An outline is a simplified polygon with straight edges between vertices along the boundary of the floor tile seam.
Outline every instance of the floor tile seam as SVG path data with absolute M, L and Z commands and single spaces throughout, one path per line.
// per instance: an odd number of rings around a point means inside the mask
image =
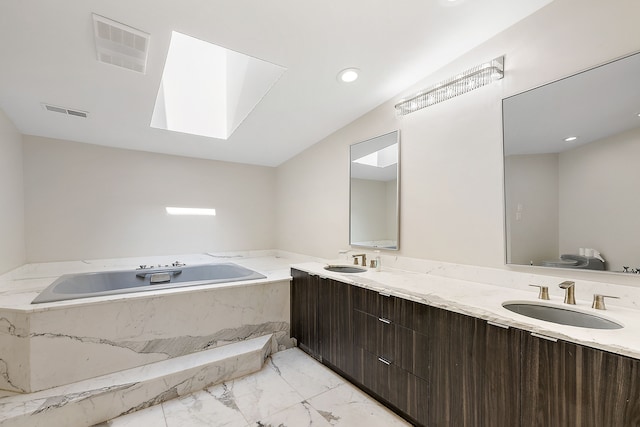
M 168 424 L 166 415 L 165 410 L 164 404 L 169 401 L 164 401 L 166 402 L 160 402 L 160 409 L 161 409 L 164 421 L 164 427 L 169 427 Z M 180 397 L 176 397 L 175 399 L 177 399 Z M 171 401 L 172 399 L 168 400 Z
M 324 373 L 335 376 L 339 381 L 339 383 L 333 386 L 322 386 L 326 388 L 326 389 L 320 392 L 310 396 L 303 395 L 301 391 L 287 380 L 284 375 L 280 373 L 279 367 L 275 367 L 278 368 L 278 374 L 286 383 L 306 400 L 314 398 L 322 394 L 332 390 L 348 382 L 349 381 L 337 374 L 332 370 L 326 366 L 305 354 L 304 356 L 310 358 L 322 368 L 325 372 Z
M 317 413 L 319 417 L 323 418 L 319 411 L 314 407 L 305 399 L 304 399 L 299 402 L 270 414 L 264 418 L 271 418 L 288 411 L 294 409 L 299 405 L 302 405 L 311 409 Z M 260 421 L 260 422 L 263 420 L 253 420 L 247 425 L 250 427 L 256 424 Z

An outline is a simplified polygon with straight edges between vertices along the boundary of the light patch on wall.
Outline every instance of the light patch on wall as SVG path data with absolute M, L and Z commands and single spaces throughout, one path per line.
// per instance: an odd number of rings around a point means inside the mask
M 216 216 L 216 210 L 211 208 L 201 208 L 179 207 L 166 207 L 166 213 L 170 215 L 180 215 L 203 216 Z
M 257 105 L 286 70 L 286 68 L 221 47 L 177 32 L 173 32 L 159 90 L 157 96 L 150 127 L 226 140 Z

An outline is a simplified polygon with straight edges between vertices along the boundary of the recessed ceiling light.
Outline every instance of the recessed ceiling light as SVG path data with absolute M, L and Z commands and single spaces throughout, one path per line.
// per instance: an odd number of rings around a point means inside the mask
M 358 79 L 359 74 L 359 70 L 356 68 L 348 68 L 339 72 L 337 77 L 339 82 L 349 83 L 353 82 Z
M 576 140 L 578 138 L 575 136 L 570 136 L 572 137 L 568 137 L 563 140 L 566 142 L 572 142 Z

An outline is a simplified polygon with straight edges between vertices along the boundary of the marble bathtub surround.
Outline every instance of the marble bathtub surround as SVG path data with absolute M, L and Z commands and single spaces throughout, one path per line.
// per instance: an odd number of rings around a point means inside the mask
M 362 426 L 373 427 L 402 427 L 410 425 L 355 387 L 298 349 L 289 349 L 272 355 L 260 372 L 210 387 L 193 394 L 168 401 L 156 406 L 102 423 L 99 427 L 134 427 L 147 426 L 170 427 L 220 427 L 224 426 L 243 427 L 310 426 L 327 427 L 331 426 L 344 427 Z
M 268 357 L 278 347 L 273 337 L 269 335 L 213 349 L 171 359 L 83 381 L 38 392 L 0 398 L 0 426 L 23 427 L 77 427 L 88 426 L 131 413 L 201 390 L 210 385 L 232 380 L 259 371 Z
M 119 269 L 147 261 L 146 259 L 99 261 L 25 266 L 0 279 L 0 304 L 0 388 L 12 392 L 32 392 L 221 346 L 271 333 L 282 349 L 291 347 L 289 336 L 289 264 L 273 256 L 234 260 L 239 264 L 258 270 L 252 264 L 261 265 L 265 279 L 163 290 L 33 305 L 28 304 L 40 288 L 33 286 L 36 282 L 45 287 L 61 274 L 86 269 L 93 271 L 99 270 L 98 266 Z M 205 260 L 216 262 L 214 255 L 199 255 L 167 258 L 167 262 L 180 261 L 193 265 Z M 26 292 L 19 292 L 19 284 L 25 280 L 31 284 Z

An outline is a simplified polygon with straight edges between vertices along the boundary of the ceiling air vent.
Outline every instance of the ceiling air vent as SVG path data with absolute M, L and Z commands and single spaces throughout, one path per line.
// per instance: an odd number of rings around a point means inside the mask
M 42 104 L 43 108 L 48 111 L 53 112 L 59 113 L 72 116 L 87 118 L 89 113 L 84 111 L 68 109 L 63 107 L 56 106 L 48 104 Z
M 122 24 L 99 15 L 93 14 L 94 28 L 94 36 L 96 45 L 97 59 L 101 62 L 129 69 L 141 73 L 145 74 L 150 35 L 137 29 Z

